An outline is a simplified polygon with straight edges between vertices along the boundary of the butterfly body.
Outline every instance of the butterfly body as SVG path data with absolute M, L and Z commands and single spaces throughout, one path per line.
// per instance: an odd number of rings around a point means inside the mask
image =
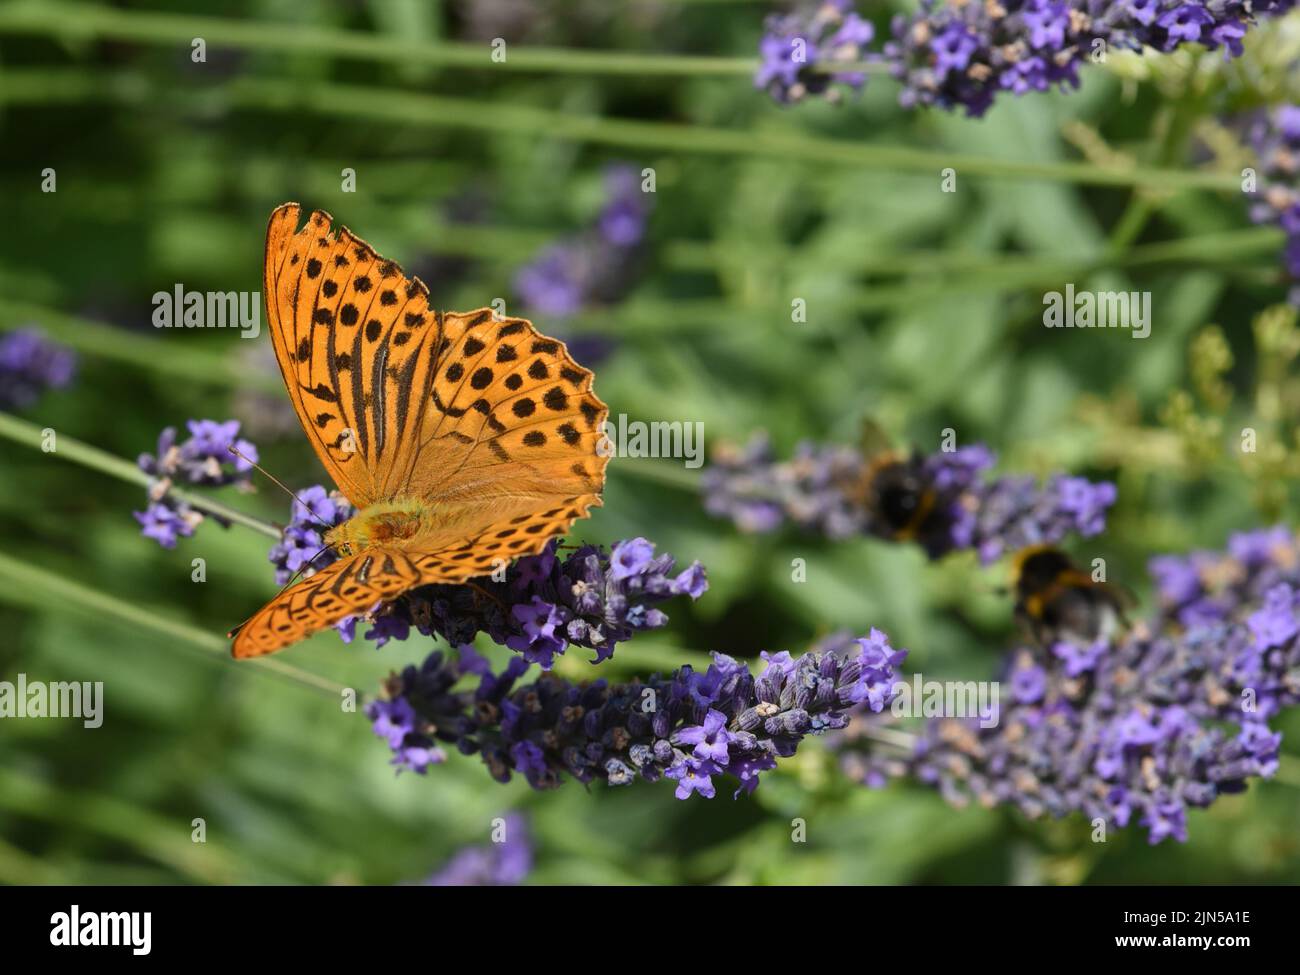
M 428 288 L 318 209 L 303 224 L 300 205 L 287 202 L 272 213 L 267 230 L 264 282 L 269 330 L 288 393 L 314 451 L 357 514 L 324 535 L 337 559 L 285 590 L 233 635 L 233 656 L 250 657 L 274 652 L 348 616 L 361 614 L 422 584 L 459 583 L 494 571 L 507 561 L 538 552 L 601 502 L 608 452 L 600 449 L 607 408 L 592 391 L 592 374 L 571 359 L 564 343 L 541 334 L 525 319 L 504 317 L 486 308 L 460 314 L 431 308 Z
M 376 546 L 400 546 L 402 542 L 427 536 L 451 523 L 450 513 L 437 506 L 415 498 L 399 498 L 392 501 L 373 504 L 363 509 L 346 521 L 328 530 L 324 535 L 325 544 L 342 556 L 349 556 Z

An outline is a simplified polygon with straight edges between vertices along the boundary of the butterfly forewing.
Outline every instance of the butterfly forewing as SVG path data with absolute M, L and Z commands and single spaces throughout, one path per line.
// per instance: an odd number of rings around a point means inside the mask
M 343 227 L 335 234 L 329 213 L 314 211 L 299 231 L 300 210 L 296 204 L 287 204 L 274 211 L 268 229 L 266 260 L 266 291 L 271 330 L 285 382 L 310 441 L 342 492 L 359 508 L 386 497 L 384 486 L 403 456 L 402 446 L 421 417 L 421 406 L 440 333 L 439 318 L 428 306 L 426 287 L 417 279 L 407 279 L 397 265 L 378 256 L 370 246 Z

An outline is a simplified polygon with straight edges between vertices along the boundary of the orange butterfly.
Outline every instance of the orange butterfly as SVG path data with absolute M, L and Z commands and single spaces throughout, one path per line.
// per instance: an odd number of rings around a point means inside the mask
M 300 205 L 288 202 L 273 211 L 267 229 L 264 283 L 271 337 L 291 401 L 320 460 L 358 514 L 324 535 L 339 560 L 286 589 L 233 634 L 236 659 L 272 653 L 352 614 L 361 614 L 417 585 L 460 582 L 490 572 L 509 559 L 538 552 L 601 501 L 607 458 L 598 448 L 608 408 L 592 391 L 592 373 L 574 363 L 562 342 L 540 335 L 526 319 L 497 318 L 489 308 L 468 313 L 436 312 L 428 306 L 428 289 L 343 227 L 334 234 L 330 214 L 315 210 L 300 231 Z

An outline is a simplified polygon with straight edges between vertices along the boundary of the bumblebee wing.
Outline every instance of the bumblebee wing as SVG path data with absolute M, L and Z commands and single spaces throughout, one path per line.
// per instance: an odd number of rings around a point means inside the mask
M 894 450 L 890 437 L 874 418 L 866 417 L 862 422 L 859 440 L 859 446 L 864 458 L 869 459 L 890 453 Z

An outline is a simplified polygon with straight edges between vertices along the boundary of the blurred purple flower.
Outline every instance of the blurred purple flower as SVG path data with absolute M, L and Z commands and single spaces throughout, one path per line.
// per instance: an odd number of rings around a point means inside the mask
M 504 818 L 501 828 L 502 838 L 489 844 L 466 847 L 458 851 L 447 864 L 426 881 L 427 886 L 499 886 L 521 884 L 533 867 L 533 846 L 523 815 L 512 813 Z
M 822 95 L 834 101 L 840 93 L 832 84 L 841 84 L 860 91 L 865 79 L 861 71 L 833 71 L 835 64 L 853 64 L 866 60 L 866 47 L 874 38 L 874 27 L 851 10 L 851 0 L 819 0 L 803 5 L 793 13 L 769 16 L 759 45 L 760 65 L 753 84 L 781 103 L 796 102 L 810 95 Z
M 24 408 L 33 404 L 45 390 L 65 388 L 71 381 L 75 372 L 76 358 L 73 352 L 48 340 L 37 329 L 25 328 L 0 336 L 0 408 L 7 409 Z
M 716 453 L 701 482 L 707 512 L 730 519 L 744 532 L 772 531 L 787 521 L 835 540 L 863 534 L 899 541 L 916 541 L 933 559 L 958 549 L 975 549 L 984 563 L 1029 545 L 1056 543 L 1070 534 L 1095 535 L 1105 528 L 1105 510 L 1117 500 L 1114 484 L 1058 474 L 1041 487 L 1033 477 L 987 477 L 995 457 L 981 444 L 953 450 L 867 458 L 852 448 L 800 444 L 791 461 L 777 461 L 764 434 L 757 434 L 744 448 L 724 447 Z

